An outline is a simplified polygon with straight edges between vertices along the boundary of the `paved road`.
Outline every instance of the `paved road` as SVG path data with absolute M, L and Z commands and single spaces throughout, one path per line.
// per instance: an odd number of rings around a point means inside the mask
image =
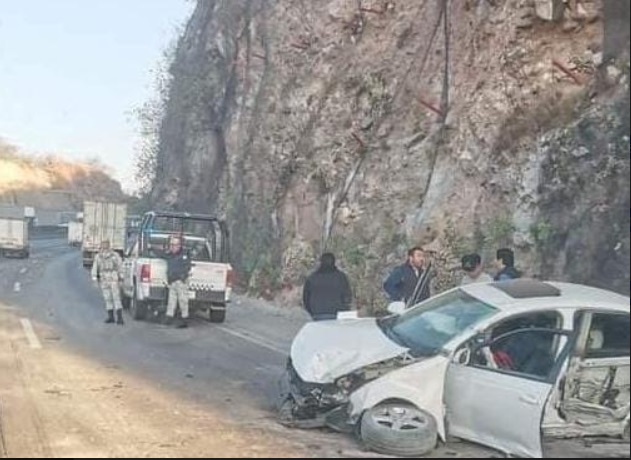
M 81 265 L 79 251 L 67 247 L 65 241 L 43 237 L 32 242 L 32 257 L 28 260 L 0 260 L 0 457 L 236 457 L 375 457 L 364 450 L 351 438 L 331 432 L 287 430 L 275 423 L 273 405 L 291 341 L 306 320 L 301 312 L 288 312 L 251 300 L 237 298 L 224 325 L 215 325 L 197 317 L 189 330 L 176 330 L 148 322 L 135 322 L 128 318 L 125 327 L 103 325 L 104 313 L 100 294 Z M 492 457 L 493 453 L 470 445 L 454 444 L 436 451 L 433 457 Z
M 317 456 L 362 455 L 354 441 L 343 436 L 320 432 L 309 433 L 285 430 L 274 422 L 272 410 L 279 377 L 282 373 L 291 339 L 305 322 L 301 314 L 291 315 L 243 300 L 236 301 L 226 323 L 220 326 L 211 324 L 201 317 L 194 320 L 191 329 L 181 331 L 146 322 L 135 322 L 128 318 L 126 327 L 106 326 L 100 294 L 81 265 L 78 252 L 67 247 L 63 240 L 39 239 L 33 242 L 32 258 L 28 260 L 0 260 L 0 303 L 5 306 L 0 313 L 4 315 L 5 339 L 18 355 L 23 352 L 19 359 L 36 367 L 47 364 L 37 360 L 37 354 L 49 353 L 52 361 L 63 355 L 64 365 L 89 374 L 105 369 L 105 379 L 113 371 L 121 382 L 140 382 L 146 392 L 162 392 L 178 403 L 186 403 L 196 410 L 210 411 L 217 422 L 233 429 L 236 442 L 247 450 L 253 432 L 271 440 L 267 454 L 273 455 L 277 449 L 289 456 L 313 455 Z M 62 372 L 54 375 L 61 380 L 42 390 L 47 395 L 75 395 L 75 389 L 67 386 L 80 383 L 64 377 Z M 50 440 L 35 450 L 45 455 L 58 453 L 59 446 Z M 30 443 L 19 443 L 7 435 L 8 454 L 13 444 L 26 457 Z M 173 423 L 192 424 L 192 420 L 164 419 L 157 431 L 171 429 Z M 48 430 L 50 421 L 39 421 L 32 427 L 37 437 Z M 35 388 L 39 385 L 38 376 L 19 365 L 19 371 L 25 373 Z M 96 456 L 109 456 L 119 452 L 105 443 Z M 30 348 L 28 328 L 32 325 L 32 336 L 41 344 L 41 350 Z M 78 448 L 70 452 L 82 456 L 95 454 L 92 448 L 83 452 Z M 122 425 L 134 425 L 135 413 L 130 413 L 130 420 L 120 421 Z M 195 449 L 179 451 L 185 455 L 197 455 Z M 5 427 L 13 422 L 4 414 Z M 32 405 L 45 404 L 36 397 Z M 93 408 L 109 413 L 108 407 Z M 90 435 L 86 435 L 85 444 L 90 444 Z M 107 421 L 96 420 L 115 429 Z

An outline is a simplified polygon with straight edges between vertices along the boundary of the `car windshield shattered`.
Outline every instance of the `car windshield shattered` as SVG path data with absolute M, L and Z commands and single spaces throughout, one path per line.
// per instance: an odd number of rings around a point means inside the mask
M 467 294 L 461 290 L 455 290 L 430 300 L 415 308 L 409 310 L 400 316 L 394 316 L 382 319 L 378 322 L 382 330 L 391 340 L 411 350 L 413 354 L 421 356 L 431 356 L 436 354 L 448 343 L 470 327 L 497 313 L 497 309 Z

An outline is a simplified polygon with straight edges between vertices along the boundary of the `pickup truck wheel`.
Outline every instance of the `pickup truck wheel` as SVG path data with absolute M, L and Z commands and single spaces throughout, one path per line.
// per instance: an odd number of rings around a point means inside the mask
M 140 321 L 145 319 L 147 311 L 147 307 L 146 303 L 138 300 L 137 291 L 136 286 L 134 286 L 134 290 L 130 306 L 130 312 L 133 319 L 137 321 Z
M 403 457 L 421 457 L 435 449 L 438 440 L 437 423 L 431 415 L 424 412 L 409 404 L 393 402 L 379 405 L 367 411 L 361 421 L 361 437 L 365 445 L 370 449 L 378 453 Z
M 226 309 L 224 305 L 220 308 L 215 307 L 211 306 L 209 309 L 210 322 L 215 323 L 224 323 L 226 318 Z

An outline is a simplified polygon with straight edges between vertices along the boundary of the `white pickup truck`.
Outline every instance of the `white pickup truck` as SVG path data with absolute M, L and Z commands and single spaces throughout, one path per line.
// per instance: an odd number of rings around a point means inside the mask
M 224 323 L 226 316 L 226 311 L 232 291 L 233 273 L 229 260 L 228 233 L 226 225 L 213 217 L 175 213 L 152 213 L 145 214 L 137 239 L 128 249 L 125 255 L 121 277 L 121 291 L 123 302 L 135 320 L 142 320 L 149 314 L 156 316 L 165 313 L 168 296 L 166 250 L 170 237 L 179 236 L 183 238 L 184 248 L 194 263 L 188 283 L 191 312 L 198 310 L 207 311 L 211 322 Z

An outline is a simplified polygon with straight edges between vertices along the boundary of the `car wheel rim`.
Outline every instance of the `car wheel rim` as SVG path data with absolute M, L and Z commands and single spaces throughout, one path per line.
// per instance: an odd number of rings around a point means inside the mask
M 390 407 L 384 408 L 372 415 L 373 420 L 379 425 L 385 428 L 400 432 L 421 431 L 427 428 L 429 424 L 426 416 L 419 412 L 411 409 L 398 407 Z

